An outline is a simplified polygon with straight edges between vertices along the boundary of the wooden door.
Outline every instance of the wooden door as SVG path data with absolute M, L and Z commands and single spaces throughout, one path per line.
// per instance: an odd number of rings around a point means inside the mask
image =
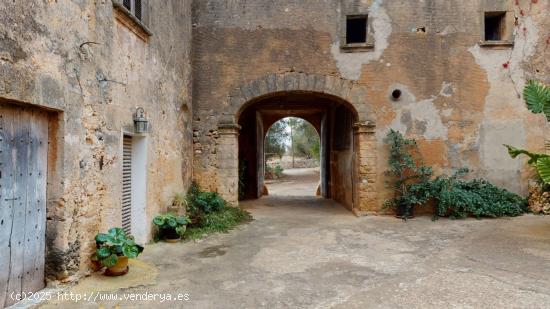
M 0 308 L 17 302 L 13 295 L 23 292 L 34 292 L 44 288 L 45 238 L 46 210 L 46 187 L 48 143 L 48 114 L 42 111 L 4 103 L 0 103 Z

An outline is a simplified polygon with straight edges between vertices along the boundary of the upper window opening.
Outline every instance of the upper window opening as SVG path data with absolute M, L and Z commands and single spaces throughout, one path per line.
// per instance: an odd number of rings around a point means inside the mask
M 126 27 L 144 41 L 147 42 L 152 33 L 146 25 L 147 17 L 147 0 L 112 0 L 114 10 L 113 15 L 120 24 Z
M 123 6 L 133 15 L 139 20 L 141 21 L 142 19 L 142 1 L 140 0 L 123 0 Z
M 485 12 L 485 41 L 500 41 L 504 40 L 505 32 L 505 22 L 506 12 Z
M 368 15 L 362 16 L 347 16 L 346 23 L 346 44 L 367 43 L 367 27 Z

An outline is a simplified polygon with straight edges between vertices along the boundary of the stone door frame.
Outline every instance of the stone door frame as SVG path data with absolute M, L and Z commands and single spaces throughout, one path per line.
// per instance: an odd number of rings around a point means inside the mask
M 334 76 L 288 72 L 286 73 L 270 74 L 262 78 L 245 83 L 234 89 L 228 97 L 228 106 L 218 122 L 218 129 L 220 134 L 219 147 L 217 151 L 218 161 L 219 192 L 225 199 L 238 206 L 238 138 L 240 127 L 238 123 L 240 115 L 247 107 L 263 98 L 280 93 L 298 92 L 307 93 L 317 93 L 332 97 L 337 101 L 344 102 L 355 112 L 357 121 L 354 126 L 354 170 L 353 203 L 352 210 L 355 215 L 365 215 L 367 209 L 376 209 L 377 205 L 376 179 L 377 174 L 375 124 L 369 117 L 371 114 L 366 100 L 367 96 L 366 88 L 352 81 Z

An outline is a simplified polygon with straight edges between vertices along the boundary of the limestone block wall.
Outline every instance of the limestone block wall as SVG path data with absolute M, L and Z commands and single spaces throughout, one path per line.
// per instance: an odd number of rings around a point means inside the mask
M 143 107 L 152 129 L 146 136 L 148 145 L 146 218 L 149 222 L 156 213 L 165 209 L 174 193 L 186 190 L 191 180 L 191 75 L 190 49 L 191 37 L 191 0 L 157 2 L 148 0 L 143 22 L 153 34 L 145 40 L 117 20 L 112 0 L 92 1 L 1 1 L 0 9 L 0 104 L 17 103 L 46 109 L 51 112 L 50 130 L 53 137 L 50 143 L 47 219 L 47 274 L 52 278 L 69 280 L 68 276 L 86 270 L 89 256 L 94 248 L 93 235 L 114 226 L 120 226 L 122 180 L 121 167 L 122 136 L 124 131 L 133 131 L 133 113 L 138 106 Z M 151 224 L 145 227 L 151 236 Z
M 355 179 L 356 183 L 354 189 L 354 195 L 356 198 L 356 206 L 353 210 L 355 214 L 360 215 L 369 214 L 373 214 L 381 212 L 380 205 L 378 202 L 378 187 L 376 182 L 379 177 L 377 169 L 378 165 L 377 158 L 378 152 L 372 150 L 377 148 L 377 142 L 375 134 L 376 130 L 374 124 L 369 122 L 364 124 L 358 124 L 354 126 L 354 136 L 356 159 Z
M 437 173 L 449 173 L 460 167 L 469 167 L 475 176 L 484 177 L 497 184 L 519 193 L 526 193 L 527 180 L 533 173 L 522 160 L 511 160 L 501 144 L 506 143 L 542 152 L 548 126 L 543 116 L 531 114 L 525 107 L 521 93 L 526 80 L 533 78 L 548 82 L 550 68 L 548 60 L 550 0 L 488 1 L 483 0 L 463 1 L 454 0 L 410 1 L 364 0 L 303 1 L 233 0 L 228 1 L 194 1 L 193 6 L 193 66 L 193 95 L 194 99 L 193 122 L 195 133 L 194 173 L 197 180 L 215 190 L 221 186 L 218 170 L 217 141 L 211 134 L 235 101 L 235 89 L 240 89 L 240 98 L 254 98 L 253 85 L 263 94 L 261 80 L 289 75 L 316 76 L 352 83 L 365 89 L 358 100 L 367 113 L 363 119 L 371 122 L 374 131 L 366 146 L 360 148 L 360 158 L 377 167 L 359 166 L 358 178 L 368 178 L 359 182 L 356 196 L 369 195 L 357 202 L 369 211 L 379 212 L 383 202 L 391 193 L 384 185 L 383 171 L 387 168 L 386 156 L 387 150 L 382 140 L 391 127 L 418 141 L 426 163 L 432 165 Z M 350 14 L 368 14 L 370 48 L 351 52 L 342 48 L 344 17 Z M 508 32 L 513 44 L 492 46 L 482 44 L 484 11 L 507 11 Z M 390 95 L 395 88 L 402 91 L 400 100 L 393 100 Z

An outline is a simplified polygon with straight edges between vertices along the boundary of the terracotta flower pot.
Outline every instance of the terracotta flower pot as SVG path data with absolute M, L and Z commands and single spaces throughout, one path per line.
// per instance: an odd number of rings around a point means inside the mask
M 98 271 L 102 269 L 102 266 L 100 262 L 96 260 L 91 260 L 90 265 L 91 269 L 95 272 L 96 271 Z
M 125 275 L 128 271 L 129 270 L 128 265 L 128 257 L 124 256 L 119 256 L 117 262 L 114 266 L 110 267 L 106 270 L 105 275 L 110 276 L 118 276 Z

